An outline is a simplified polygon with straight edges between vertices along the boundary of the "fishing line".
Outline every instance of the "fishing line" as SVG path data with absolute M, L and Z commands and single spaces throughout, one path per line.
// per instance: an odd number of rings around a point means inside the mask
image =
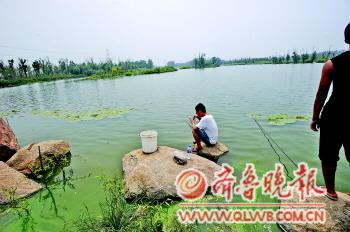
M 278 144 L 269 134 L 261 125 L 255 118 L 256 123 L 259 125 L 260 125 L 260 127 L 270 139 L 277 147 L 291 162 L 291 164 L 292 162 L 297 169 L 298 167 L 298 166 L 294 160 L 281 148 Z
M 253 119 L 264 136 L 267 140 L 270 146 L 274 152 L 278 157 L 279 163 L 281 163 L 283 165 L 286 172 L 287 177 L 290 179 L 293 179 L 289 176 L 289 172 L 285 164 L 282 162 L 281 157 L 277 150 L 278 150 L 283 153 L 294 166 L 298 168 L 298 166 L 288 154 L 280 147 L 277 143 L 262 126 L 256 119 L 257 118 L 253 118 Z M 275 145 L 277 148 L 277 149 L 274 147 Z

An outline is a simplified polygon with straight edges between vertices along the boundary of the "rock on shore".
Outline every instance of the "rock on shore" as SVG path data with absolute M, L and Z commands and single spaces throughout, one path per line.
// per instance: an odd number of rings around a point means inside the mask
M 217 142 L 217 144 L 215 146 L 211 147 L 206 146 L 203 142 L 202 145 L 203 149 L 196 153 L 199 155 L 208 159 L 216 162 L 219 158 L 229 151 L 226 145 L 220 142 Z
M 38 175 L 40 171 L 47 172 L 52 172 L 56 168 L 61 165 L 66 166 L 66 162 L 70 162 L 70 147 L 68 143 L 62 140 L 50 140 L 37 143 L 31 144 L 24 147 L 17 151 L 6 163 L 11 167 L 26 175 L 31 175 L 35 178 L 41 178 Z M 42 159 L 40 162 L 39 151 L 39 146 Z M 41 166 L 41 165 L 43 166 L 43 171 Z
M 133 151 L 132 151 L 124 156 L 122 160 L 124 181 L 125 181 L 125 192 L 126 198 L 131 199 L 141 195 L 139 194 L 145 194 L 147 199 L 154 200 L 161 200 L 161 199 L 177 197 L 177 191 L 175 185 L 176 177 L 183 169 L 193 168 L 197 169 L 204 173 L 207 179 L 209 186 L 214 179 L 214 173 L 220 170 L 221 167 L 217 164 L 207 159 L 194 154 L 192 154 L 186 165 L 180 165 L 175 163 L 173 159 L 174 151 L 182 151 L 166 146 L 159 146 L 157 151 L 151 154 L 144 154 L 141 148 Z
M 1 117 L 0 120 L 0 161 L 4 161 L 5 162 L 12 157 L 13 153 L 14 155 L 19 148 L 19 146 L 17 140 L 11 128 L 8 123 L 6 123 Z
M 330 231 L 335 232 L 341 232 L 350 231 L 350 196 L 344 193 L 337 192 L 338 196 L 338 201 L 333 201 L 327 198 L 326 196 L 312 197 L 306 199 L 305 203 L 326 203 L 324 208 L 326 212 L 326 220 L 324 224 L 319 223 L 315 224 L 298 224 L 294 223 L 294 224 L 289 223 L 281 224 L 280 225 L 285 231 L 290 232 L 306 232 L 313 231 L 326 232 Z M 290 200 L 285 200 L 280 203 L 298 203 L 298 199 L 297 194 L 294 194 L 294 198 Z
M 10 167 L 4 162 L 0 161 L 0 204 L 5 204 L 17 199 L 28 196 L 40 190 L 42 186 L 34 181 L 29 179 L 21 173 Z

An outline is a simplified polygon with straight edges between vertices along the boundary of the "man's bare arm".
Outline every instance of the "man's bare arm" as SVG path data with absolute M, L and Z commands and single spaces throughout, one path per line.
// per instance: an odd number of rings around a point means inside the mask
M 194 115 L 189 118 L 190 120 L 191 125 L 192 129 L 196 130 L 197 128 L 195 121 L 195 118 L 198 116 L 196 114 Z
M 310 125 L 310 128 L 315 131 L 319 131 L 317 130 L 320 114 L 320 113 L 323 107 L 329 91 L 329 89 L 331 85 L 332 79 L 331 75 L 333 71 L 333 64 L 331 60 L 328 60 L 323 66 L 321 78 L 317 94 L 315 100 L 314 104 L 312 121 Z

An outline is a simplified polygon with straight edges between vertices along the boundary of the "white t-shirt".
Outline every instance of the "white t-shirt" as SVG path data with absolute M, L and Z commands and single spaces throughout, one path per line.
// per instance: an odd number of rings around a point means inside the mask
M 202 118 L 196 126 L 200 129 L 202 129 L 205 131 L 209 138 L 209 140 L 211 144 L 215 144 L 217 142 L 218 136 L 218 128 L 216 123 L 212 115 L 208 115 L 208 114 Z

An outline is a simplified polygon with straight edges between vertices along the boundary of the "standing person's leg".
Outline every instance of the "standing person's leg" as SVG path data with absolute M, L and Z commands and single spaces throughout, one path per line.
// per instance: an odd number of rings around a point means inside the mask
M 345 153 L 346 158 L 349 164 L 349 168 L 350 166 L 350 133 L 349 135 L 350 131 L 347 129 L 343 132 L 345 133 L 344 138 L 343 145 Z M 350 190 L 347 194 L 350 196 Z
M 333 200 L 337 200 L 337 195 L 335 189 L 335 177 L 337 166 L 337 162 L 339 159 L 339 151 L 342 145 L 341 136 L 337 130 L 335 125 L 325 122 L 321 123 L 320 132 L 319 156 L 322 163 L 322 170 L 327 191 L 327 195 L 326 196 Z
M 322 170 L 324 178 L 325 183 L 327 190 L 328 193 L 334 196 L 336 196 L 335 185 L 335 177 L 337 166 L 326 164 L 328 163 L 322 162 Z

